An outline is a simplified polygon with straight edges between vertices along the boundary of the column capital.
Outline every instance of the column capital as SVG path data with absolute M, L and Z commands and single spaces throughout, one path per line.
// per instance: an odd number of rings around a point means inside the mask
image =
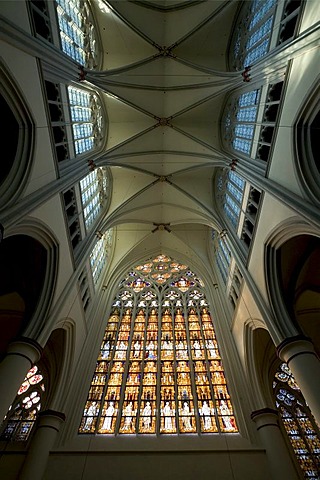
M 268 408 L 270 407 L 266 407 L 261 409 L 253 411 L 251 414 L 251 418 L 253 421 L 256 417 L 268 414 L 272 414 L 278 416 L 278 412 L 276 409 Z
M 39 419 L 38 428 L 44 427 L 56 429 L 54 430 L 59 431 L 60 427 L 63 422 L 65 422 L 66 417 L 64 413 L 49 409 L 47 410 L 41 411 L 39 414 Z
M 306 354 L 316 355 L 312 341 L 309 338 L 302 335 L 297 335 L 299 336 L 290 337 L 282 341 L 277 347 L 277 351 L 279 358 L 289 364 L 290 361 L 295 357 Z
M 273 426 L 279 427 L 278 420 L 278 411 L 274 409 L 267 407 L 266 408 L 260 409 L 252 412 L 251 415 L 251 419 L 255 422 L 257 426 L 257 430 L 259 430 L 264 427 L 271 426 L 275 427 Z
M 42 346 L 34 340 L 26 337 L 21 337 L 16 340 L 10 343 L 7 349 L 7 355 L 14 355 L 21 356 L 25 358 L 30 362 L 31 366 L 39 360 L 42 354 L 43 350 Z

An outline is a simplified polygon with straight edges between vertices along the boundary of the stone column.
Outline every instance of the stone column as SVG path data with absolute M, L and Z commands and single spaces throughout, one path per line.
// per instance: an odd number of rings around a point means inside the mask
M 19 480 L 42 480 L 47 464 L 50 452 L 53 447 L 61 425 L 65 420 L 65 416 L 63 413 L 51 410 L 40 412 L 36 431 L 32 438 L 30 447 L 24 463 L 20 472 Z
M 26 374 L 33 364 L 39 360 L 43 349 L 36 341 L 24 337 L 11 343 L 7 350 L 7 354 L 0 364 L 0 423 L 1 423 L 16 395 L 24 379 Z
M 280 358 L 287 363 L 313 415 L 319 424 L 320 422 L 320 360 L 315 351 L 311 340 L 302 336 L 297 336 L 286 339 L 277 347 L 277 351 Z
M 272 476 L 272 480 L 282 480 L 286 479 L 295 480 L 299 480 L 299 476 L 296 470 L 279 426 L 278 419 L 278 412 L 270 408 L 265 408 L 263 409 L 252 412 L 251 418 L 256 424 L 263 447 L 265 448 L 270 470 Z

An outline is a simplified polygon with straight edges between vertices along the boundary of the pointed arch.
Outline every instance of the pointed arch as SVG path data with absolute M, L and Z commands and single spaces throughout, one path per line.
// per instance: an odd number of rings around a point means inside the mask
M 296 217 L 292 217 L 276 227 L 266 240 L 265 249 L 265 269 L 266 283 L 270 304 L 273 308 L 275 321 L 283 339 L 303 333 L 308 334 L 304 329 L 306 326 L 300 321 L 296 306 L 298 299 L 308 286 L 305 281 L 305 276 L 301 277 L 300 273 L 306 270 L 306 263 L 312 254 L 318 255 L 319 251 L 319 231 L 311 225 Z M 314 301 L 318 302 L 317 284 L 318 273 L 313 272 L 313 281 L 310 277 L 310 285 L 313 285 L 312 289 L 315 293 Z M 316 343 L 319 349 L 319 338 L 316 334 Z M 317 269 L 318 262 L 315 262 L 313 266 Z M 314 329 L 308 333 L 310 334 L 316 333 Z M 303 303 L 300 308 L 303 309 Z M 300 282 L 304 281 L 304 285 Z M 304 290 L 300 290 L 303 286 Z
M 83 434 L 91 433 L 111 435 L 132 434 L 168 434 L 238 432 L 213 325 L 204 291 L 204 283 L 188 267 L 165 255 L 159 255 L 139 265 L 135 266 L 120 283 L 113 304 L 105 332 L 79 430 Z
M 35 135 L 35 126 L 33 118 L 21 91 L 4 62 L 0 58 L 0 84 L 1 90 L 0 99 L 2 115 L 5 121 L 1 130 L 3 150 L 2 151 L 2 163 L 0 175 L 0 209 L 6 208 L 20 197 L 27 183 L 31 169 L 34 149 Z

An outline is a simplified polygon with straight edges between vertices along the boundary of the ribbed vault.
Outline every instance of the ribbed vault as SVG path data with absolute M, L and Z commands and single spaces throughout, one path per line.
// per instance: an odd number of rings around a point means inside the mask
M 116 1 L 104 2 L 97 0 L 94 4 L 94 11 L 100 33 L 102 49 L 100 70 L 86 71 L 86 82 L 99 89 L 104 100 L 109 118 L 109 132 L 106 152 L 97 164 L 110 166 L 113 177 L 113 193 L 111 203 L 104 222 L 105 228 L 117 227 L 117 235 L 126 238 L 116 246 L 121 249 L 121 257 L 129 252 L 133 257 L 157 251 L 163 254 L 166 247 L 177 255 L 200 256 L 205 264 L 209 259 L 202 256 L 207 249 L 210 228 L 221 229 L 221 220 L 215 206 L 214 183 L 213 179 L 217 169 L 225 167 L 231 160 L 221 149 L 220 118 L 228 93 L 242 84 L 240 73 L 228 71 L 227 51 L 231 30 L 239 6 L 236 2 L 214 1 L 134 1 L 130 2 Z

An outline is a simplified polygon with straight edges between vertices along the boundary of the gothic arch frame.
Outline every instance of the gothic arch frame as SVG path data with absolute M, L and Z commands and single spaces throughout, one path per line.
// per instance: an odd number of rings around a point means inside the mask
M 307 94 L 294 123 L 293 137 L 294 147 L 294 162 L 298 179 L 305 193 L 312 202 L 320 206 L 320 188 L 317 179 L 319 176 L 319 170 L 316 164 L 316 160 L 312 145 L 312 136 L 311 132 L 313 123 L 318 116 L 317 122 L 319 122 L 320 110 L 319 106 L 320 98 L 319 75 L 316 80 L 312 85 Z
M 44 282 L 38 302 L 34 312 L 23 333 L 24 336 L 38 341 L 40 335 L 45 323 L 54 296 L 59 267 L 59 243 L 52 231 L 41 221 L 32 217 L 26 217 L 22 222 L 9 228 L 6 234 L 6 238 L 17 235 L 23 235 L 28 236 L 39 242 L 43 246 L 47 253 L 47 262 Z
M 270 372 L 271 364 L 266 365 L 265 371 L 262 372 L 257 361 L 257 339 L 256 335 L 260 330 L 267 332 L 275 351 L 275 347 L 269 332 L 264 322 L 260 319 L 248 319 L 244 325 L 244 332 L 245 360 L 248 376 L 249 384 L 255 386 L 255 390 L 251 392 L 254 399 L 253 409 L 258 410 L 266 407 L 266 405 L 274 408 L 270 391 Z
M 287 338 L 302 334 L 301 329 L 297 323 L 293 321 L 289 314 L 282 295 L 282 286 L 279 278 L 278 261 L 278 252 L 283 245 L 288 241 L 299 235 L 307 235 L 319 237 L 320 233 L 316 228 L 303 220 L 299 217 L 293 216 L 277 225 L 266 239 L 264 251 L 264 261 L 265 281 L 269 303 L 274 315 L 275 322 L 275 326 L 278 331 L 278 336 L 281 341 Z
M 60 365 L 54 365 L 55 369 L 53 373 L 55 377 L 53 384 L 50 386 L 52 391 L 50 393 L 48 400 L 48 404 L 47 408 L 54 410 L 63 412 L 68 383 L 70 382 L 71 369 L 73 364 L 75 344 L 75 338 L 76 334 L 75 329 L 75 321 L 70 318 L 63 318 L 55 326 L 50 335 L 47 342 L 47 345 L 51 337 L 55 332 L 59 331 L 63 334 L 61 350 L 62 352 L 62 358 L 59 359 Z
M 20 88 L 16 83 L 12 74 L 2 58 L 0 56 L 0 85 L 2 94 L 16 121 L 19 127 L 19 131 L 17 141 L 17 148 L 13 162 L 11 167 L 0 187 L 1 193 L 0 208 L 6 208 L 20 197 L 25 188 L 31 172 L 35 143 L 35 123 L 26 101 Z
M 217 300 L 215 300 L 216 295 L 220 295 L 216 290 L 216 283 L 212 276 L 212 271 L 206 270 L 204 265 L 195 264 L 185 256 L 169 248 L 165 247 L 163 252 L 178 261 L 187 264 L 194 273 L 206 282 L 204 289 L 211 314 L 214 319 L 213 323 L 218 338 L 220 349 L 225 371 L 228 379 L 228 387 L 230 391 L 234 408 L 236 412 L 239 431 L 243 437 L 249 437 L 251 434 L 246 422 L 246 416 L 248 412 L 243 411 L 241 396 L 238 391 L 240 386 L 236 380 L 244 374 L 240 366 L 235 344 L 227 340 L 232 338 L 231 330 L 228 327 L 226 317 L 218 321 L 216 319 L 221 317 L 216 306 Z M 128 272 L 132 269 L 132 265 L 143 263 L 147 261 L 153 256 L 156 256 L 161 253 L 156 249 L 142 255 L 136 255 L 134 259 L 130 256 L 130 259 L 127 258 L 116 268 L 117 274 L 109 270 L 109 278 L 112 278 L 112 285 L 108 280 L 102 288 L 106 295 L 104 310 L 108 317 L 112 309 L 112 303 L 118 291 L 120 281 L 127 276 Z M 92 365 L 88 371 L 88 377 L 92 376 L 92 368 L 97 357 L 101 340 L 107 323 L 103 320 L 99 327 L 98 339 L 94 349 L 90 350 L 90 355 L 93 355 Z M 233 373 L 236 367 L 237 373 Z

